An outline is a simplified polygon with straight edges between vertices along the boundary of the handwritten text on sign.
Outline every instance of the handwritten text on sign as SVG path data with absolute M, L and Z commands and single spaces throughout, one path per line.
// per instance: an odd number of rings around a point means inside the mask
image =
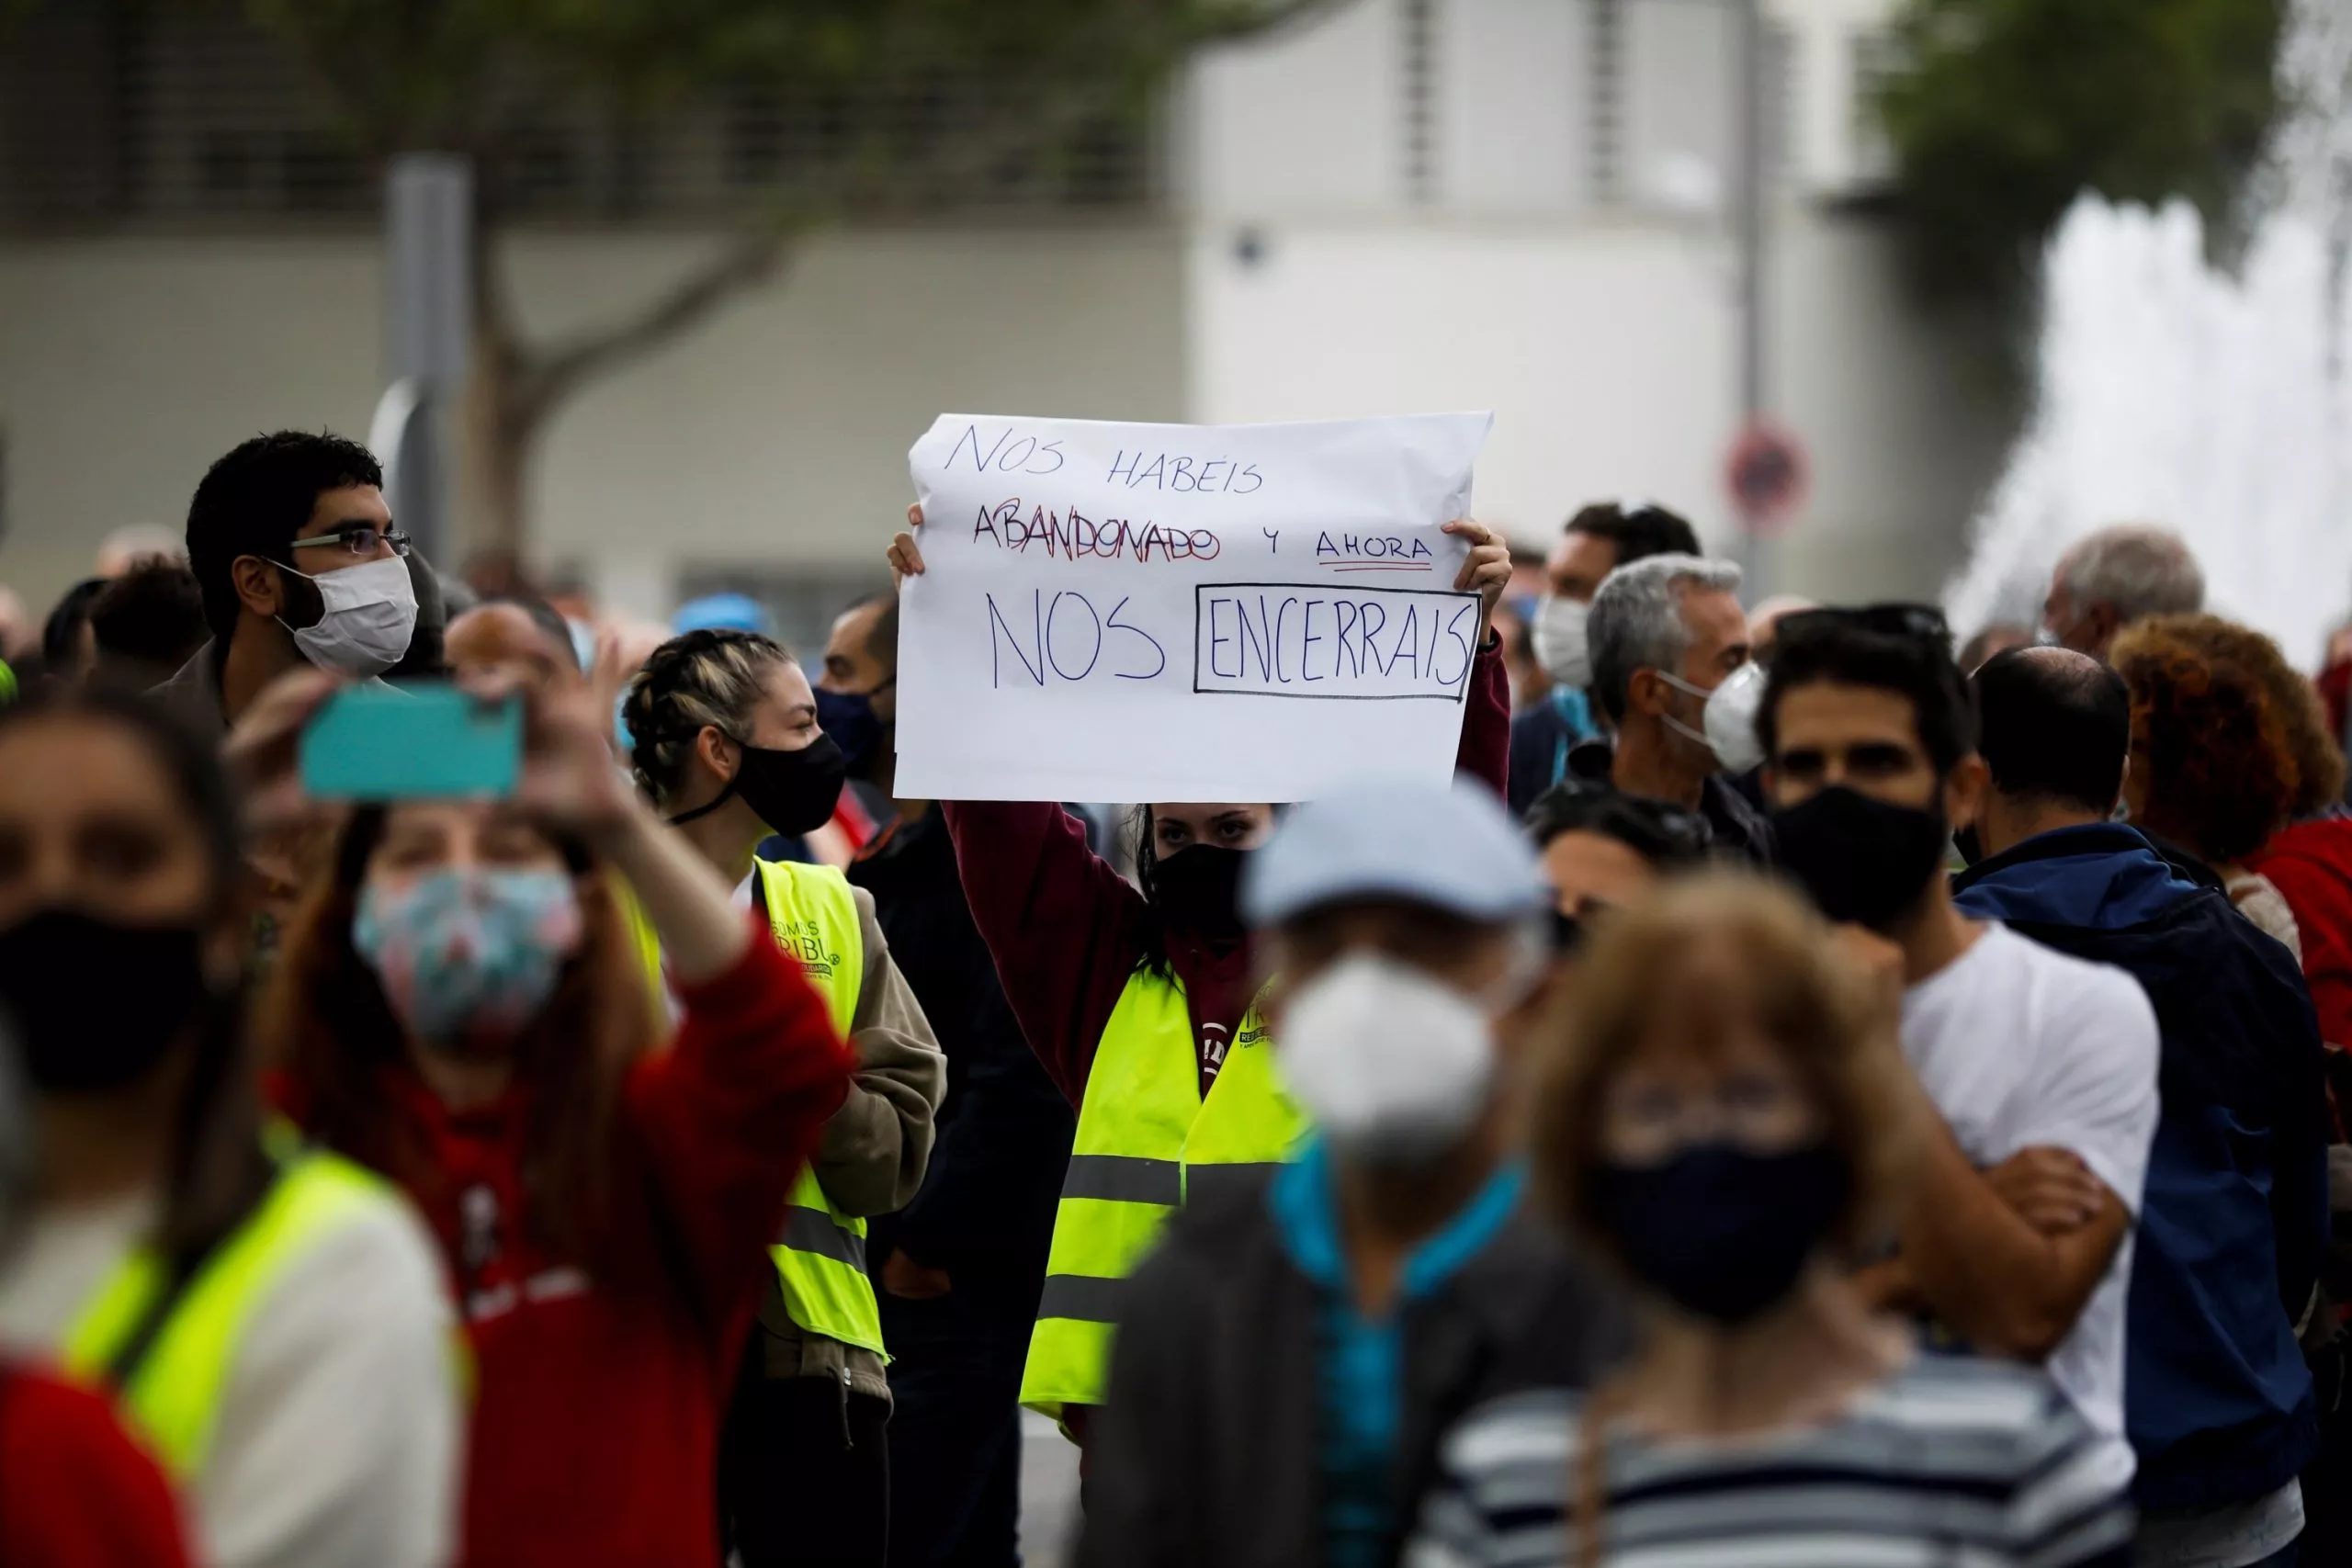
M 1453 588 L 1466 549 L 1440 525 L 1469 512 L 1470 467 L 1490 421 L 1480 414 L 1261 426 L 1190 427 L 944 415 L 910 452 L 928 573 L 907 587 L 901 626 L 898 780 L 904 795 L 936 797 L 1225 801 L 1302 799 L 1351 774 L 1376 773 L 1442 779 L 1451 767 L 1479 633 L 1476 597 Z

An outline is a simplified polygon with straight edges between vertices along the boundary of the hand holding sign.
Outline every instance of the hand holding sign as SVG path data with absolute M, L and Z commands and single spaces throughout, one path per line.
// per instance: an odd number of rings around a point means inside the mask
M 902 587 L 899 782 L 909 794 L 961 798 L 1298 799 L 1350 774 L 1377 773 L 1441 779 L 1451 770 L 1472 662 L 1510 570 L 1506 547 L 1493 532 L 1466 518 L 1470 467 L 1490 419 L 1462 415 L 1313 424 L 1212 428 L 944 416 L 910 454 L 920 500 L 888 553 Z

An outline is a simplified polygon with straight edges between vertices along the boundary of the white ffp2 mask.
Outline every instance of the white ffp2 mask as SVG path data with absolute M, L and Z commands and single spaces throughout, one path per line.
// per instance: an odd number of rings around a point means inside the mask
M 1703 700 L 1702 729 L 1696 730 L 1669 715 L 1662 716 L 1668 728 L 1710 748 L 1723 771 L 1736 775 L 1748 772 L 1765 761 L 1755 727 L 1767 680 L 1762 667 L 1751 661 L 1733 671 L 1712 690 L 1702 688 L 1663 671 L 1658 672 L 1669 685 Z
M 1357 953 L 1344 957 L 1298 988 L 1285 1007 L 1277 1042 L 1277 1066 L 1293 1095 L 1339 1156 L 1374 1165 L 1412 1164 L 1442 1155 L 1469 1133 L 1485 1108 L 1496 1068 L 1490 1019 L 1476 1001 L 1419 970 L 1378 953 Z
M 417 601 L 406 560 L 392 557 L 313 576 L 281 568 L 315 584 L 324 610 L 315 626 L 289 628 L 299 649 L 310 662 L 323 669 L 356 677 L 377 676 L 399 662 L 409 648 L 417 621 Z
M 1537 659 L 1555 682 L 1573 688 L 1588 688 L 1591 680 L 1588 631 L 1590 604 L 1556 595 L 1546 595 L 1539 602 L 1537 616 L 1532 631 Z

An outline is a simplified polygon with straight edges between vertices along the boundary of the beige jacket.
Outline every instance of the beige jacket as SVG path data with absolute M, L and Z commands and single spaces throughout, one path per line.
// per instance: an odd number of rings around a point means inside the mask
M 890 956 L 867 890 L 853 887 L 864 949 L 863 974 L 850 1035 L 860 1063 L 846 1101 L 829 1122 L 812 1168 L 833 1203 L 850 1216 L 865 1218 L 895 1212 L 913 1199 L 921 1186 L 933 1139 L 933 1115 L 946 1089 L 945 1057 L 922 1009 Z M 865 1350 L 802 1331 L 786 1314 L 776 1273 L 768 1269 L 758 1315 L 763 1368 L 769 1378 L 818 1377 L 888 1401 L 889 1395 L 882 1359 Z M 868 1266 L 878 1272 L 882 1259 L 875 1258 Z

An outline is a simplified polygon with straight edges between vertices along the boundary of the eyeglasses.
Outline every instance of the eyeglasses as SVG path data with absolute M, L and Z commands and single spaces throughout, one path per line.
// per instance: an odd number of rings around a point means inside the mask
M 1907 637 L 1950 644 L 1950 626 L 1940 610 L 1929 604 L 1890 603 L 1857 607 L 1826 607 L 1791 613 L 1781 617 L 1776 626 L 1776 640 L 1783 646 L 1792 637 L 1799 637 L 1837 629 L 1859 630 L 1883 636 Z
M 380 527 L 371 524 L 354 524 L 318 536 L 294 539 L 289 547 L 295 550 L 337 546 L 355 558 L 373 558 L 387 545 L 395 558 L 406 558 L 412 551 L 411 536 L 394 526 Z

